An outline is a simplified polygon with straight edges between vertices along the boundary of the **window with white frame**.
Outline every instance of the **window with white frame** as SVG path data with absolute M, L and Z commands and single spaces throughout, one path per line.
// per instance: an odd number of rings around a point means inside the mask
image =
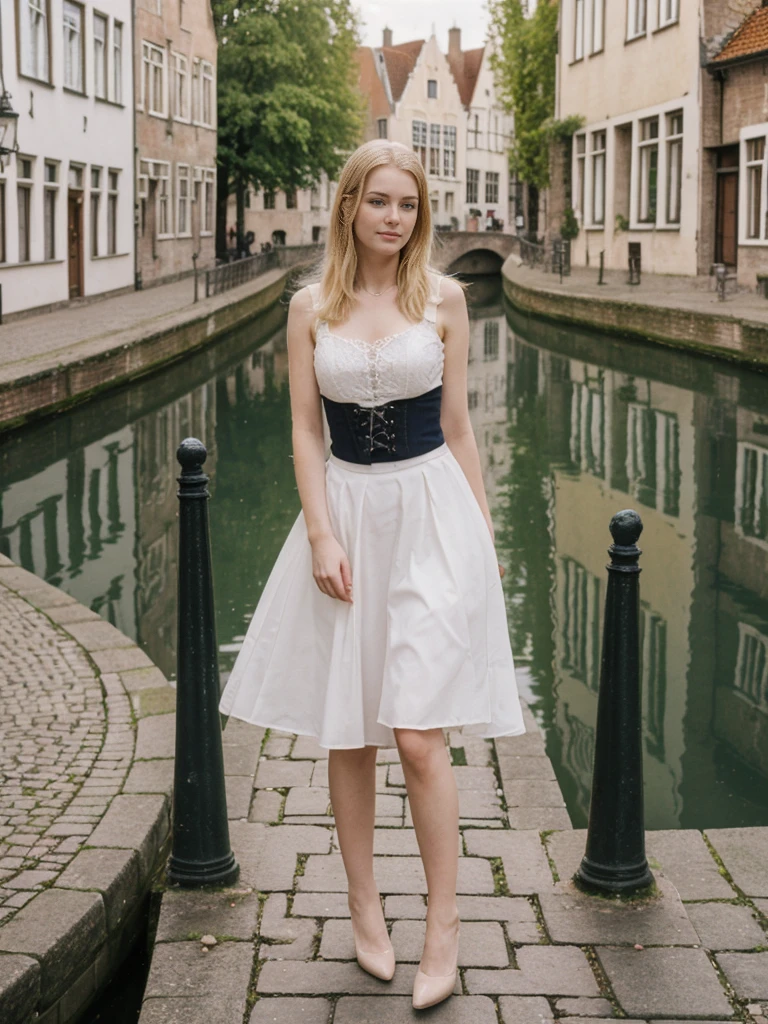
M 480 133 L 479 124 L 479 115 L 475 113 L 473 117 L 472 127 L 468 130 L 470 148 L 479 148 L 479 137 Z
M 64 74 L 63 81 L 64 87 L 79 92 L 83 92 L 83 11 L 81 5 L 70 0 L 64 0 L 63 11 L 63 56 Z
M 667 152 L 667 194 L 666 219 L 668 224 L 679 224 L 681 213 L 682 181 L 683 129 L 683 111 L 676 111 L 666 115 L 667 136 L 666 140 Z
M 50 0 L 17 0 L 20 52 L 20 66 L 21 74 L 50 83 L 49 29 Z
M 205 126 L 209 127 L 213 127 L 214 121 L 214 79 L 213 66 L 210 62 L 202 60 L 200 64 L 201 88 L 201 112 L 200 123 Z
M 676 23 L 679 19 L 679 0 L 659 0 L 659 28 Z
M 172 236 L 170 201 L 170 164 L 162 161 L 155 161 L 153 165 L 154 175 L 157 181 L 156 190 L 156 233 L 158 238 L 167 238 Z
M 451 178 L 456 178 L 456 160 L 457 130 L 455 126 L 443 126 L 443 170 L 444 176 Z
M 476 169 L 467 169 L 466 188 L 466 203 L 476 205 L 479 201 L 479 184 L 480 172 Z
M 764 207 L 764 186 L 765 176 L 766 138 L 764 134 L 758 137 L 747 139 L 745 145 L 746 201 L 746 217 L 745 234 L 747 239 L 764 240 L 765 236 L 764 230 L 765 218 L 762 214 Z
M 735 522 L 737 533 L 744 537 L 764 543 L 768 542 L 768 449 L 748 442 L 737 442 Z
M 499 172 L 486 172 L 485 179 L 485 202 L 488 204 L 498 204 L 499 200 Z
M 166 67 L 166 53 L 164 49 L 147 42 L 142 42 L 142 78 L 141 103 L 144 110 L 148 113 L 166 117 L 165 87 Z
M 191 234 L 190 202 L 190 167 L 185 164 L 177 164 L 177 203 L 176 232 L 177 236 L 187 236 Z
M 107 43 L 107 18 L 100 14 L 93 12 L 93 53 L 94 93 L 97 98 L 106 99 L 108 94 L 106 49 Z
M 6 183 L 4 179 L 0 179 L 0 264 L 7 262 L 6 237 Z
M 144 236 L 146 227 L 146 221 L 147 203 L 149 195 L 149 173 L 150 167 L 148 161 L 141 160 L 140 165 L 139 174 L 137 178 L 137 189 L 136 194 L 139 204 L 139 230 L 142 237 Z
M 199 200 L 200 204 L 199 217 L 199 228 L 201 236 L 211 236 L 214 228 L 215 169 L 211 168 L 197 167 L 195 171 L 195 178 L 199 186 Z M 198 193 L 196 189 L 196 198 Z
M 189 86 L 188 63 L 186 56 L 173 52 L 173 115 L 175 119 L 189 121 Z
M 575 201 L 575 210 L 583 220 L 585 214 L 586 150 L 586 135 L 582 133 L 575 136 L 576 172 L 576 177 L 574 193 Z
M 593 0 L 591 34 L 591 53 L 596 54 L 602 51 L 604 46 L 605 6 L 605 0 Z
M 595 225 L 603 225 L 605 221 L 605 191 L 606 169 L 606 130 L 591 132 L 591 175 L 592 179 L 591 208 L 591 222 Z
M 639 124 L 638 163 L 638 222 L 655 223 L 657 214 L 659 137 L 659 116 L 642 119 Z
M 427 152 L 427 123 L 419 120 L 412 121 L 412 147 L 419 157 L 423 166 L 426 170 Z
M 113 99 L 115 103 L 121 104 L 123 91 L 122 86 L 123 72 L 122 61 L 123 27 L 120 22 L 114 21 L 113 26 L 112 46 L 113 58 Z
M 628 0 L 627 13 L 627 39 L 630 40 L 646 34 L 647 26 L 647 0 Z
M 18 262 L 27 262 L 31 261 L 31 228 L 33 173 L 33 160 L 29 157 L 17 156 L 17 212 L 18 234 Z
M 95 257 L 99 255 L 99 231 L 101 196 L 101 180 L 102 168 L 92 167 L 91 172 L 90 205 L 90 222 L 91 256 Z
M 263 193 L 263 206 L 264 210 L 275 210 L 275 190 L 265 190 Z
M 388 137 L 388 125 L 387 118 L 378 118 L 377 121 L 377 127 L 378 137 L 385 139 Z
M 59 167 L 58 163 L 51 161 L 46 161 L 44 167 L 44 260 L 52 260 L 56 259 L 56 214 L 58 194 L 58 183 Z
M 585 0 L 573 0 L 574 4 L 574 36 L 573 59 L 575 61 L 581 60 L 584 56 L 584 40 L 585 18 Z
M 437 80 L 429 79 L 427 83 L 428 91 L 428 98 L 437 98 L 438 93 L 437 88 Z
M 437 124 L 429 124 L 429 143 L 430 147 L 429 158 L 429 173 L 432 175 L 440 175 L 440 148 L 441 126 Z
M 768 637 L 746 623 L 738 622 L 739 642 L 734 681 L 734 689 L 764 714 L 768 711 Z
M 118 218 L 119 171 L 110 169 L 108 173 L 107 221 L 107 253 L 114 256 L 117 252 Z

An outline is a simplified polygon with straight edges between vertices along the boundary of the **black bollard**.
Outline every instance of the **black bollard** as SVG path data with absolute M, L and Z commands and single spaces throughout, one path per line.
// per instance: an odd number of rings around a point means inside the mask
M 604 262 L 605 250 L 601 250 L 600 255 L 600 262 L 598 284 L 601 286 L 605 284 L 604 277 Z
M 640 685 L 639 674 L 639 549 L 636 544 L 643 527 L 639 516 L 633 509 L 617 512 L 610 522 L 610 529 L 614 542 L 608 550 L 611 559 L 606 597 L 592 788 L 586 851 L 575 877 L 590 888 L 614 893 L 645 888 L 654 882 L 645 853 Z
M 234 884 L 240 872 L 230 845 L 225 786 L 221 726 L 218 706 L 220 695 L 207 506 L 209 477 L 201 470 L 208 453 L 201 441 L 190 437 L 181 442 L 176 454 L 183 471 L 179 477 L 179 545 L 176 734 L 172 826 L 172 849 L 166 881 L 186 887 Z

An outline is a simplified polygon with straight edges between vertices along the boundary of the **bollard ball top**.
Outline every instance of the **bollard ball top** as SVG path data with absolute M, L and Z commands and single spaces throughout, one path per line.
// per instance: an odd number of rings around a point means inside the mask
M 644 527 L 639 514 L 630 508 L 617 512 L 612 518 L 609 526 L 615 545 L 628 547 L 636 545 Z
M 188 437 L 181 442 L 177 450 L 177 459 L 184 470 L 188 471 L 200 468 L 207 458 L 207 450 L 203 443 L 198 439 L 193 437 Z

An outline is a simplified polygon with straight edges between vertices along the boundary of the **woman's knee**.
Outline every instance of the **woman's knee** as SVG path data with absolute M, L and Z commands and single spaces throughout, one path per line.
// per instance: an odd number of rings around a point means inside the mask
M 365 746 L 360 748 L 338 749 L 333 749 L 329 750 L 329 762 L 332 761 L 341 766 L 351 769 L 364 769 L 375 763 L 378 748 L 374 746 Z
M 422 772 L 426 770 L 435 757 L 445 753 L 445 739 L 441 729 L 420 730 L 414 729 L 394 729 L 399 753 L 402 762 L 415 772 Z

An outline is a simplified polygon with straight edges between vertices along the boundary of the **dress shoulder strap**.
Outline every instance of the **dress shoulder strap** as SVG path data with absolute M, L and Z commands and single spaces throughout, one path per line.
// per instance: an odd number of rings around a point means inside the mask
M 435 325 L 437 319 L 437 307 L 442 300 L 440 293 L 441 284 L 443 275 L 429 271 L 428 276 L 430 284 L 430 293 L 425 308 L 424 318 Z

